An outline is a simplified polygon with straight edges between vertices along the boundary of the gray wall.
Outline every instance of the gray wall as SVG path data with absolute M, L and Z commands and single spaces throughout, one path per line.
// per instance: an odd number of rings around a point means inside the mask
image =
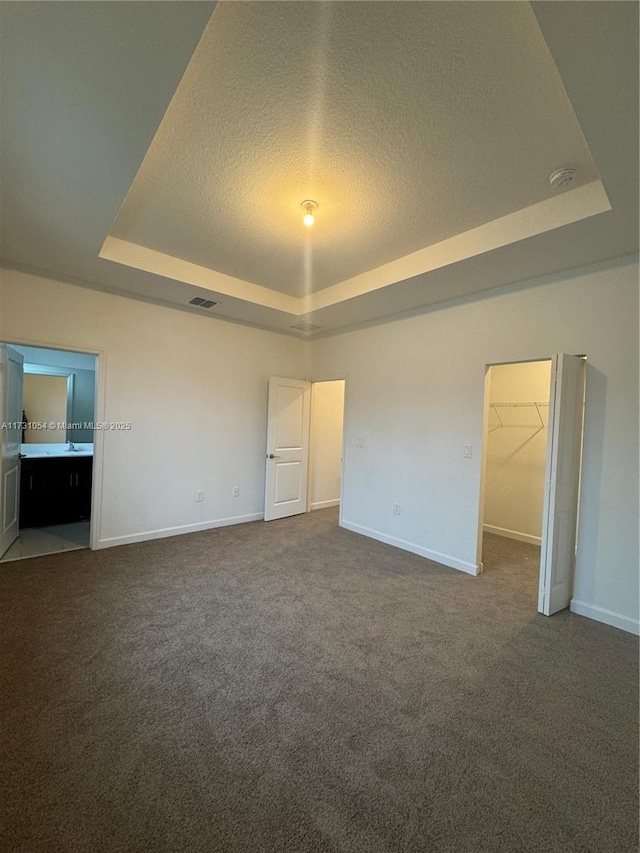
M 95 397 L 95 370 L 74 370 L 74 391 L 72 411 L 72 422 L 77 423 L 82 423 L 94 421 Z M 93 430 L 76 429 L 71 431 L 69 439 L 75 442 L 93 442 Z

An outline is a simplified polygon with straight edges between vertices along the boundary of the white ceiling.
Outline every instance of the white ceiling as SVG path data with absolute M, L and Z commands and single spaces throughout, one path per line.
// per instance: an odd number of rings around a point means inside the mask
M 2 263 L 83 284 L 182 307 L 196 294 L 220 302 L 210 314 L 286 331 L 303 320 L 320 326 L 319 334 L 637 250 L 637 4 L 586 2 L 526 3 L 522 2 L 219 3 L 212 16 L 210 3 L 3 4 L 2 193 Z M 580 175 L 571 189 L 554 194 L 546 181 L 553 168 L 576 166 Z M 302 226 L 300 202 L 310 196 L 320 204 L 313 229 Z
M 110 232 L 113 236 L 259 285 L 301 297 L 551 197 L 547 176 L 560 165 L 577 166 L 582 184 L 598 179 L 591 155 L 530 6 L 525 3 L 229 3 L 217 6 Z M 300 203 L 309 197 L 320 203 L 314 228 L 304 227 Z

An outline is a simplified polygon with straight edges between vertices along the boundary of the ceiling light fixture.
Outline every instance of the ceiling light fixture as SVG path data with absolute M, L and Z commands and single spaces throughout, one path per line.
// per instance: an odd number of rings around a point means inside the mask
M 311 227 L 314 223 L 315 219 L 314 211 L 317 210 L 318 206 L 317 202 L 310 200 L 306 200 L 301 203 L 301 207 L 305 210 L 305 214 L 303 218 L 303 222 L 307 227 Z

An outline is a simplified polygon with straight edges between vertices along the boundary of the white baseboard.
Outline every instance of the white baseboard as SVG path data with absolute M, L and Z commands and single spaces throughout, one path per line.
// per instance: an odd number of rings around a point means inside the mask
M 180 535 L 260 520 L 264 518 L 264 513 L 256 513 L 247 515 L 232 517 L 211 521 L 153 530 L 124 536 L 101 539 L 97 542 L 96 550 L 106 548 Z
M 311 511 L 328 508 L 332 507 L 339 506 L 340 502 L 339 498 L 336 499 L 316 502 L 310 504 L 310 509 Z
M 475 576 L 478 572 L 478 566 L 415 544 L 368 528 L 342 519 L 340 526 L 351 531 L 421 556 L 443 565 Z
M 589 618 L 620 629 L 635 635 L 640 635 L 640 621 L 633 619 L 603 608 L 596 607 L 574 599 L 570 603 L 570 611 L 575 614 Z
M 483 524 L 483 531 L 507 538 L 532 544 L 539 546 L 541 545 L 541 537 L 519 532 L 504 528 L 486 524 Z

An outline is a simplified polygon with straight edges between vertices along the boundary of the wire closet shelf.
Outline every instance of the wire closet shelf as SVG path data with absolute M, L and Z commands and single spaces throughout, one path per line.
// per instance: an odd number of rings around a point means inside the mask
M 505 427 L 512 428 L 523 428 L 540 430 L 548 426 L 549 410 L 549 402 L 529 401 L 524 402 L 491 402 L 489 408 L 489 422 L 488 426 L 489 432 Z

